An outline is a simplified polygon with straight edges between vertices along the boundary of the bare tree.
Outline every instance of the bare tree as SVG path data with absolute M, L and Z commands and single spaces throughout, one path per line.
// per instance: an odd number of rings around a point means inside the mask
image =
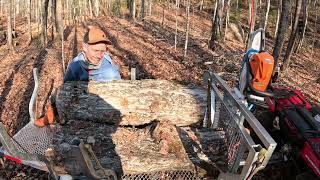
M 55 33 L 59 35 L 55 35 L 61 39 L 63 35 L 63 21 L 62 16 L 63 18 L 63 12 L 64 0 L 52 0 L 55 1 L 54 6 L 55 6 L 54 9 L 54 19 L 55 29 Z
M 299 19 L 299 17 L 301 10 L 302 0 L 296 0 L 296 4 L 294 20 L 290 37 L 286 51 L 282 66 L 281 65 L 281 70 L 285 72 L 288 67 L 290 62 L 290 60 L 294 45 L 295 45 L 297 32 L 297 27 Z
M 149 0 L 149 16 L 153 15 L 152 14 L 152 0 Z
M 12 32 L 12 4 L 11 0 L 9 0 L 7 3 L 7 18 L 8 16 L 7 25 L 7 44 L 10 49 L 13 49 L 13 45 Z
M 266 32 L 266 28 L 268 23 L 268 19 L 270 8 L 270 0 L 267 0 L 266 5 L 266 11 L 264 17 L 264 24 L 263 28 Z
M 130 15 L 133 20 L 135 20 L 136 14 L 136 7 L 135 0 L 130 0 Z
M 48 12 L 48 8 L 49 0 L 44 0 L 44 2 L 41 7 L 42 11 L 41 20 L 42 18 L 42 22 L 41 39 L 41 43 L 42 47 L 45 47 L 47 44 L 47 22 Z
M 89 0 L 88 3 L 89 3 L 89 7 L 90 17 L 93 18 L 93 14 L 92 5 L 92 0 Z
M 15 0 L 11 0 L 13 1 L 10 3 L 14 3 L 12 4 L 13 10 L 13 29 L 16 29 L 16 9 Z
M 315 54 L 314 47 L 315 49 L 315 45 L 317 38 L 316 40 L 316 36 L 318 29 L 317 25 L 318 19 L 318 13 L 319 11 L 317 5 L 317 1 L 314 1 L 313 6 L 315 13 L 316 11 L 315 16 L 314 26 L 315 32 L 313 34 L 313 41 L 312 49 L 313 55 Z
M 3 14 L 3 0 L 0 0 L 0 14 Z
M 95 0 L 95 16 L 98 17 L 99 15 L 99 0 Z
M 178 17 L 179 3 L 180 3 L 179 0 L 176 0 L 176 13 L 175 11 L 176 15 L 175 13 L 176 18 L 175 27 L 175 41 L 174 46 L 176 51 L 177 43 L 178 29 Z
M 162 18 L 161 25 L 163 26 L 164 25 L 165 15 L 165 4 L 162 4 Z
M 277 33 L 275 44 L 273 52 L 274 62 L 275 60 L 275 65 L 277 65 L 281 52 L 283 46 L 285 33 L 287 31 L 289 18 L 289 12 L 291 8 L 291 5 L 289 0 L 282 0 L 282 8 L 281 13 L 278 30 Z M 273 73 L 274 75 L 276 67 L 274 68 Z
M 64 51 L 64 24 L 63 17 L 64 7 L 64 3 L 65 1 L 63 0 L 57 0 L 57 5 L 58 5 L 56 13 L 57 17 L 58 24 L 59 34 L 61 38 L 61 53 L 62 65 L 63 75 L 65 72 L 65 68 L 66 70 L 65 66 Z M 60 1 L 60 3 L 58 2 Z
M 302 10 L 303 16 L 302 14 L 302 19 L 301 23 L 302 23 L 298 28 L 298 42 L 296 47 L 294 51 L 296 53 L 300 48 L 303 42 L 304 38 L 307 25 L 308 19 L 308 9 L 309 1 L 307 0 L 303 0 L 302 6 Z
M 278 0 L 277 16 L 276 25 L 274 35 L 276 37 L 278 30 L 279 23 L 280 17 L 282 6 L 282 0 Z
M 145 0 L 141 0 L 141 7 L 140 11 L 141 9 L 140 13 L 140 17 L 143 21 L 145 17 Z
M 28 26 L 29 42 L 29 44 L 32 40 L 32 36 L 31 21 L 31 13 L 32 15 L 31 6 L 31 0 L 27 0 L 28 6 L 28 12 L 27 16 Z
M 185 58 L 187 54 L 188 42 L 189 32 L 189 28 L 190 22 L 189 24 L 190 18 L 190 0 L 187 0 L 186 13 L 187 17 L 186 24 L 186 28 L 185 33 L 186 31 L 185 41 L 184 56 Z
M 221 22 L 222 14 L 223 4 L 223 0 L 217 0 L 215 9 L 214 18 L 212 22 L 212 28 L 211 32 L 212 32 L 210 41 L 209 42 L 209 47 L 210 49 L 214 49 L 217 42 L 218 41 L 220 41 L 221 37 Z
M 249 18 L 248 16 L 249 20 L 248 18 L 249 22 L 249 34 L 253 32 L 254 31 L 255 23 L 256 14 L 257 6 L 256 0 L 248 0 L 249 2 Z
M 230 5 L 230 0 L 227 0 L 226 9 L 225 7 L 226 12 L 225 23 L 225 28 L 223 41 L 225 41 L 228 28 L 229 19 Z

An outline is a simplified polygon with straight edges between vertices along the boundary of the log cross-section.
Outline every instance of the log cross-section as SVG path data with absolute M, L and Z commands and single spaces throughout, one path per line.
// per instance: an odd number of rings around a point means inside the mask
M 135 126 L 147 124 L 154 120 L 163 121 L 165 120 L 178 126 L 185 126 L 198 123 L 203 120 L 206 104 L 206 90 L 195 86 L 187 86 L 179 84 L 175 82 L 164 80 L 149 80 L 124 80 L 101 83 L 99 82 L 68 82 L 62 85 L 58 91 L 56 101 L 56 105 L 60 120 L 64 122 L 71 120 L 81 120 L 120 125 L 130 125 Z

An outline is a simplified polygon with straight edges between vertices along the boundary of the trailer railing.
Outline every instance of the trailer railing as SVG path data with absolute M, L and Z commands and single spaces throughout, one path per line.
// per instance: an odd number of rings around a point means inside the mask
M 222 129 L 226 132 L 227 150 L 225 155 L 226 161 L 226 170 L 220 174 L 218 179 L 249 179 L 261 169 L 263 169 L 267 164 L 276 146 L 276 143 L 266 130 L 246 107 L 242 99 L 236 95 L 235 91 L 230 89 L 226 82 L 220 78 L 218 74 L 212 74 L 208 72 L 208 105 L 206 119 L 203 121 L 205 126 L 215 129 Z M 259 142 L 255 142 L 252 137 L 254 133 L 259 140 Z

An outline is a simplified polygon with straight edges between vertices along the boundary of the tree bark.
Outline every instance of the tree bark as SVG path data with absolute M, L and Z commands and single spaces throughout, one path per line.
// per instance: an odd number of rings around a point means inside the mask
M 28 28 L 29 42 L 33 41 L 32 40 L 32 36 L 31 21 L 31 13 L 32 15 L 31 6 L 31 0 L 27 0 L 28 6 L 28 11 L 27 18 L 28 24 Z
M 99 5 L 100 7 L 99 3 L 99 0 L 95 0 L 95 16 L 98 17 L 99 15 L 99 10 L 100 12 Z
M 56 104 L 58 113 L 62 122 L 66 122 L 70 120 L 77 120 L 92 121 L 104 123 L 126 125 L 141 125 L 149 123 L 154 120 L 160 120 L 158 121 L 168 120 L 172 123 L 178 126 L 188 125 L 200 122 L 203 118 L 206 105 L 206 91 L 195 87 L 190 87 L 177 84 L 173 82 L 162 80 L 139 80 L 135 81 L 116 81 L 105 83 L 97 83 L 93 82 L 88 84 L 75 82 L 65 83 L 59 90 Z
M 0 0 L 0 14 L 3 14 L 3 0 Z
M 41 16 L 42 12 L 41 0 L 36 0 L 37 2 L 37 13 L 38 11 L 37 26 L 38 34 L 42 35 L 41 34 L 40 28 L 42 20 Z
M 8 0 L 7 7 L 7 16 L 8 14 L 7 18 L 8 16 L 7 25 L 7 44 L 10 49 L 13 49 L 13 45 L 12 30 L 12 4 L 11 0 L 9 2 Z
M 89 0 L 88 4 L 89 2 L 89 9 L 91 20 L 93 18 L 93 14 L 92 5 L 92 0 Z
M 136 7 L 135 0 L 130 0 L 130 15 L 133 20 L 135 20 L 136 14 Z
M 42 11 L 41 20 L 42 18 L 42 22 L 41 39 L 41 43 L 42 47 L 45 47 L 47 44 L 47 24 L 48 10 L 48 6 L 49 0 L 44 0 L 44 2 L 41 7 Z
M 9 0 L 13 2 L 10 2 L 14 4 L 12 4 L 13 12 L 13 31 L 16 27 L 16 9 L 15 0 Z
M 145 0 L 141 0 L 141 6 L 140 19 L 144 20 L 145 16 Z
M 185 33 L 186 31 L 185 38 L 185 43 L 184 52 L 184 56 L 185 58 L 187 54 L 188 44 L 189 34 L 190 18 L 190 0 L 187 0 L 186 13 L 187 17 L 186 22 L 186 26 Z
M 263 27 L 266 33 L 266 28 L 268 23 L 268 19 L 270 7 L 270 0 L 267 0 L 266 4 L 267 2 L 266 7 L 266 12 L 264 18 L 264 26 Z
M 200 0 L 199 11 L 202 12 L 203 8 L 204 0 Z
M 294 51 L 296 54 L 297 52 L 300 48 L 303 42 L 304 38 L 307 25 L 308 19 L 308 11 L 309 1 L 307 0 L 303 0 L 303 5 L 302 3 L 303 8 L 302 11 L 303 13 L 302 18 L 302 22 L 301 26 L 298 27 L 298 34 L 299 36 L 297 45 Z
M 162 6 L 162 17 L 161 26 L 165 25 L 164 24 L 165 16 L 165 4 L 160 5 Z
M 51 2 L 51 16 L 52 32 L 52 40 L 54 40 L 57 35 L 58 31 L 57 17 L 56 12 L 57 14 L 56 10 L 57 12 L 57 3 L 56 1 L 58 0 L 50 0 Z
M 287 0 L 282 0 L 282 9 L 278 28 L 277 35 L 273 52 L 274 62 L 275 60 L 275 66 L 277 66 L 280 56 L 284 41 L 285 32 L 287 31 L 288 26 L 289 14 L 291 6 L 291 2 Z M 273 69 L 273 75 L 275 72 L 276 68 Z
M 152 0 L 149 0 L 149 16 L 153 15 L 152 14 Z
M 55 6 L 55 22 L 56 30 L 59 35 L 59 39 L 61 40 L 63 36 L 63 4 L 64 6 L 63 0 L 54 0 L 56 1 L 55 4 L 56 8 Z
M 282 66 L 281 65 L 281 70 L 285 72 L 288 67 L 290 62 L 290 60 L 294 45 L 295 45 L 297 32 L 297 27 L 299 19 L 299 17 L 301 10 L 302 0 L 296 0 L 296 4 L 294 20 L 290 37 L 286 51 Z
M 257 6 L 256 0 L 249 0 L 249 34 L 250 34 L 254 31 L 255 25 L 255 20 L 256 16 Z
M 179 3 L 180 3 L 179 0 L 176 0 L 176 5 L 175 20 L 175 43 L 174 46 L 176 51 L 177 47 L 177 43 L 178 39 L 177 40 L 178 36 L 178 17 Z
M 220 41 L 221 37 L 221 22 L 223 6 L 223 0 L 217 0 L 215 6 L 214 18 L 212 22 L 212 32 L 211 37 L 209 43 L 209 47 L 210 49 L 214 49 L 217 42 Z
M 227 0 L 226 9 L 225 7 L 226 11 L 225 24 L 225 28 L 223 41 L 225 41 L 228 28 L 229 19 L 230 5 L 230 0 Z
M 276 37 L 278 30 L 279 23 L 280 17 L 282 6 L 282 0 L 278 0 L 277 16 L 276 25 L 274 35 L 274 37 Z

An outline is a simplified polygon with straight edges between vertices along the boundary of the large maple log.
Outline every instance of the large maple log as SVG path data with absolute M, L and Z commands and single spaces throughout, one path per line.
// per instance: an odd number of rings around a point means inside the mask
M 200 88 L 193 86 L 185 86 L 174 82 L 163 80 L 137 80 L 133 81 L 125 80 L 117 81 L 103 83 L 93 82 L 88 83 L 84 82 L 69 82 L 62 85 L 57 94 L 56 105 L 60 119 L 63 122 L 70 120 L 76 120 L 93 121 L 102 123 L 126 125 L 131 125 L 135 126 L 149 123 L 154 120 L 162 121 L 167 120 L 178 126 L 184 126 L 199 123 L 203 118 L 206 105 L 206 91 Z

